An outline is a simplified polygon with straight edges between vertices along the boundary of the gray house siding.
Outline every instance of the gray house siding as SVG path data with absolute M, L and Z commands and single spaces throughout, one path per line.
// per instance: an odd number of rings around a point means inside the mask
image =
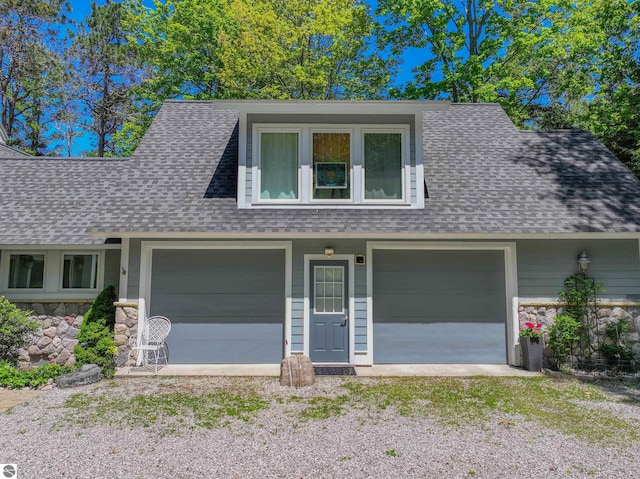
M 502 251 L 477 251 L 373 250 L 373 313 L 374 363 L 506 363 L 506 307 L 504 269 L 504 255 Z
M 150 305 L 150 315 L 166 315 L 172 320 L 172 331 L 167 340 L 172 363 L 278 363 L 283 357 L 285 306 L 285 271 L 284 250 L 154 250 Z
M 556 299 L 563 288 L 564 280 L 577 271 L 576 259 L 584 249 L 592 262 L 587 274 L 603 285 L 604 289 L 598 296 L 612 300 L 633 301 L 640 300 L 640 261 L 638 241 L 633 239 L 623 239 L 619 240 L 517 240 L 518 282 L 519 297 L 524 298 L 543 298 Z
M 292 275 L 292 352 L 302 352 L 304 348 L 304 255 L 309 254 L 322 254 L 325 247 L 330 246 L 334 248 L 335 254 L 348 254 L 353 255 L 366 252 L 366 242 L 361 240 L 297 240 L 293 242 Z M 355 315 L 353 319 L 355 332 L 354 342 L 356 353 L 367 351 L 367 302 L 366 265 L 354 265 L 354 291 Z
M 106 250 L 104 257 L 105 264 L 104 273 L 104 286 L 113 285 L 116 289 L 118 291 L 120 276 L 120 250 Z
M 410 125 L 410 156 L 411 202 L 416 203 L 416 163 L 415 140 L 415 115 L 381 115 L 377 116 L 367 115 L 320 115 L 284 114 L 280 115 L 248 114 L 247 119 L 247 140 L 246 149 L 247 153 L 246 192 L 245 200 L 248 205 L 253 202 L 252 193 L 253 181 L 251 168 L 254 163 L 253 156 L 253 123 L 296 124 L 385 124 Z

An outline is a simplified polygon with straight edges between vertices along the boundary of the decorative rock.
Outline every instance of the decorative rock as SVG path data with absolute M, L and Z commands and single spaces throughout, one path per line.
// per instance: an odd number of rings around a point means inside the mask
M 127 344 L 128 340 L 128 337 L 125 335 L 119 334 L 114 336 L 114 341 L 116 346 L 121 346 Z
M 118 324 L 124 324 L 126 319 L 126 315 L 123 308 L 119 307 L 116 308 L 115 319 L 115 323 Z
M 117 335 L 124 335 L 129 336 L 129 328 L 124 324 L 115 324 L 114 329 L 114 334 Z
M 70 327 L 67 331 L 66 336 L 68 338 L 75 339 L 79 331 L 79 328 L 74 327 Z
M 127 327 L 131 328 L 137 324 L 138 312 L 136 308 L 130 307 L 125 307 L 124 310 L 126 317 L 125 323 Z
M 68 325 L 72 325 L 75 319 L 75 317 L 73 316 L 65 316 L 64 320 L 67 324 Z
M 40 356 L 41 354 L 41 352 L 37 345 L 31 345 L 30 347 L 29 345 L 28 352 L 29 356 Z
M 65 366 L 71 367 L 75 365 L 76 363 L 76 359 L 74 355 L 72 355 L 64 365 Z
M 56 348 L 58 348 L 60 345 L 61 347 L 62 340 L 60 339 L 61 338 L 57 336 L 53 338 L 52 345 Z
M 612 311 L 610 310 L 612 309 L 603 308 L 602 309 L 598 309 L 597 314 L 597 318 L 602 318 L 610 316 Z
M 40 315 L 45 315 L 45 311 L 43 306 L 39 303 L 35 303 L 31 305 L 31 309 L 33 310 L 35 314 Z
M 62 317 L 66 314 L 65 307 L 64 303 L 60 303 L 54 310 L 53 313 L 55 316 Z
M 65 320 L 61 322 L 60 322 L 57 328 L 57 335 L 60 336 L 64 336 L 69 328 L 69 325 L 67 321 Z
M 21 361 L 29 361 L 30 359 L 30 357 L 28 351 L 25 349 L 22 348 L 18 350 L 18 360 Z
M 60 365 L 64 365 L 69 359 L 71 357 L 71 353 L 66 349 L 63 349 L 60 353 L 56 359 L 56 363 Z
M 314 384 L 315 380 L 315 376 L 312 363 L 309 357 L 301 355 L 293 355 L 282 360 L 281 365 L 280 384 L 284 386 L 309 386 Z
M 545 319 L 544 324 L 549 325 L 550 325 L 554 324 L 556 316 L 557 316 L 557 310 L 554 308 L 547 308 L 546 312 L 545 313 Z
M 56 349 L 52 342 L 43 347 L 40 347 L 40 351 L 41 355 L 50 355 L 56 352 Z
M 84 303 L 86 304 L 82 304 L 78 305 L 78 314 L 84 316 L 89 309 L 91 305 L 91 303 Z
M 92 364 L 88 364 L 82 366 L 74 372 L 58 378 L 56 382 L 57 386 L 61 388 L 77 387 L 78 386 L 90 384 L 99 381 L 101 377 L 101 371 L 98 365 Z
M 44 319 L 42 321 L 42 328 L 45 329 L 51 327 L 51 324 L 52 322 L 50 317 L 44 317 Z M 42 319 L 41 317 L 40 319 Z
M 130 351 L 128 346 L 126 345 L 122 345 L 117 348 L 116 361 L 116 366 L 118 367 L 122 367 L 126 365 L 129 358 L 129 355 Z
M 52 318 L 52 328 L 53 326 L 57 327 L 63 320 L 63 318 L 59 316 L 57 316 Z
M 614 308 L 611 314 L 611 318 L 616 319 L 614 320 L 628 319 L 632 316 L 631 315 L 621 307 L 618 307 Z
M 36 344 L 37 347 L 41 349 L 49 345 L 52 341 L 51 337 L 46 336 L 41 337 L 39 340 Z
M 57 328 L 55 327 L 49 327 L 43 331 L 44 336 L 49 338 L 51 339 L 55 337 L 57 333 Z
M 79 305 L 75 303 L 71 303 L 66 305 L 66 314 L 70 317 L 75 317 L 78 313 L 79 309 Z M 67 319 L 66 317 L 65 320 Z
M 73 323 L 73 326 L 79 327 L 83 320 L 83 316 L 81 315 L 77 315 Z
M 67 337 L 62 339 L 62 343 L 63 347 L 71 351 L 73 351 L 75 347 L 79 342 L 77 339 Z

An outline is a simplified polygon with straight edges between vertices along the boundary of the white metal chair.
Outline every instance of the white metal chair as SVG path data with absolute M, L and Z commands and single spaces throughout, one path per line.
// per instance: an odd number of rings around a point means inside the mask
M 130 336 L 129 341 L 130 348 L 138 351 L 142 356 L 142 365 L 147 366 L 154 363 L 156 374 L 158 370 L 158 366 L 161 362 L 168 365 L 168 349 L 165 341 L 171 329 L 171 323 L 169 319 L 163 316 L 151 316 L 145 321 L 140 338 L 140 343 L 138 345 L 137 336 Z

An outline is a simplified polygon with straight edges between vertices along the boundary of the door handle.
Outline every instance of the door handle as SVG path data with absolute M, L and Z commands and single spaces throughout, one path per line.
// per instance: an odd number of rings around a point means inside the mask
M 345 327 L 349 319 L 348 316 L 345 316 L 343 322 L 342 321 L 341 327 Z

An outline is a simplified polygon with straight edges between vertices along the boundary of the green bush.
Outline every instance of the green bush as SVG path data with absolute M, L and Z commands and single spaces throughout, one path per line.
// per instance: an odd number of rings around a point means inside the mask
M 92 322 L 99 319 L 104 319 L 106 324 L 109 328 L 113 329 L 115 322 L 115 315 L 116 309 L 113 302 L 117 301 L 117 297 L 114 286 L 110 285 L 105 288 L 96 298 L 87 312 L 84 316 L 84 322 Z
M 47 364 L 29 370 L 21 371 L 11 364 L 7 362 L 0 362 L 0 386 L 10 388 L 37 387 L 46 383 L 51 379 L 55 379 L 60 376 L 70 372 L 74 369 L 70 367 L 65 367 L 55 364 Z
M 548 328 L 549 334 L 549 347 L 551 351 L 551 360 L 557 368 L 566 360 L 567 356 L 571 353 L 571 349 L 574 342 L 579 341 L 583 326 L 581 322 L 568 314 L 564 313 L 559 315 L 555 319 L 555 325 Z
M 115 290 L 113 286 L 107 286 L 96 298 L 84 318 L 77 336 L 79 342 L 74 349 L 77 365 L 96 364 L 101 368 L 104 377 L 112 377 L 115 370 L 115 355 L 117 350 L 115 346 L 113 329 L 115 321 L 115 308 L 112 303 L 116 300 Z
M 0 296 L 0 361 L 5 361 L 13 364 L 17 364 L 17 353 L 19 349 L 28 346 L 31 336 L 39 329 L 39 323 L 35 320 L 31 318 L 32 312 L 22 310 L 10 302 L 5 297 Z

